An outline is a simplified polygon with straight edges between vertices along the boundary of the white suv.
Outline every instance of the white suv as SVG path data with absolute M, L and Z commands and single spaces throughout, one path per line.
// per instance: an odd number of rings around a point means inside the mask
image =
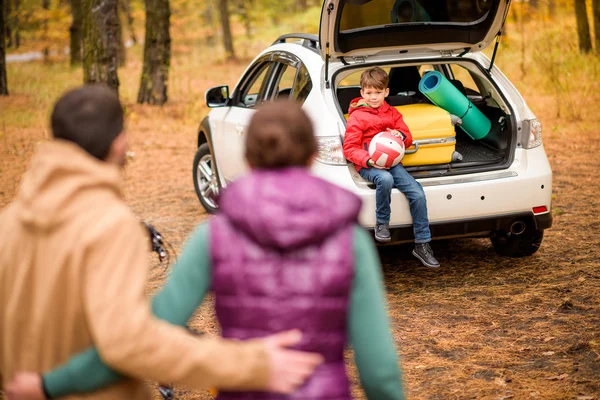
M 541 245 L 544 230 L 552 225 L 551 204 L 552 172 L 542 144 L 540 124 L 513 85 L 482 51 L 500 34 L 511 0 L 325 0 L 323 8 L 319 35 L 293 34 L 282 36 L 256 57 L 246 70 L 232 93 L 227 86 L 214 87 L 206 92 L 206 101 L 212 109 L 200 125 L 198 133 L 198 148 L 193 167 L 195 189 L 204 208 L 211 213 L 218 211 L 218 193 L 226 184 L 248 171 L 243 156 L 244 134 L 256 105 L 276 99 L 287 98 L 300 102 L 314 124 L 319 151 L 312 169 L 314 174 L 355 193 L 364 201 L 359 222 L 370 230 L 375 226 L 375 189 L 371 183 L 361 178 L 342 153 L 347 111 L 352 98 L 360 96 L 359 77 L 364 68 L 379 66 L 390 71 L 390 105 L 428 103 L 418 90 L 419 80 L 426 71 L 436 70 L 453 83 L 491 122 L 491 131 L 482 140 L 472 140 L 460 127 L 456 127 L 455 152 L 451 160 L 441 163 L 407 166 L 407 170 L 420 182 L 426 193 L 432 238 L 467 237 L 490 237 L 497 253 L 516 257 L 532 255 Z M 413 240 L 411 215 L 405 196 L 394 188 L 392 196 L 390 229 L 393 243 Z

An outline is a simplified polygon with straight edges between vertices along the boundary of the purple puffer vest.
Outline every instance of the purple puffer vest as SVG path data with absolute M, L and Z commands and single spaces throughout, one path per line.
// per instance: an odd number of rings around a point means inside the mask
M 349 298 L 354 274 L 352 225 L 356 223 L 361 204 L 358 198 L 345 190 L 312 176 L 304 168 L 289 168 L 280 170 L 260 170 L 231 184 L 224 192 L 220 200 L 221 213 L 210 222 L 210 244 L 213 270 L 212 287 L 215 294 L 215 306 L 223 337 L 241 339 L 255 338 L 290 329 L 301 329 L 303 338 L 297 349 L 321 353 L 326 361 L 305 384 L 290 397 L 263 393 L 220 393 L 218 399 L 223 400 L 233 399 L 256 400 L 260 399 L 347 400 L 351 398 L 344 363 Z

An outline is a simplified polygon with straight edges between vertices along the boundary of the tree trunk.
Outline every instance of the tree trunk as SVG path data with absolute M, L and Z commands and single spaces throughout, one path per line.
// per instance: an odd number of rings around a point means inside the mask
M 556 14 L 556 4 L 555 0 L 548 0 L 548 11 L 550 18 L 553 18 Z
M 6 42 L 6 47 L 12 47 L 12 41 L 11 22 L 10 24 L 11 18 L 11 0 L 0 0 L 2 4 L 3 9 L 2 11 L 4 16 L 4 20 L 0 23 L 3 24 L 4 35 Z
M 246 37 L 251 40 L 252 38 L 252 24 L 250 11 L 252 7 L 252 0 L 242 0 L 240 5 L 239 12 L 242 19 L 243 23 L 245 29 Z
M 170 26 L 170 9 L 169 0 L 146 0 L 146 18 L 144 52 L 144 62 L 137 102 L 141 104 L 146 103 L 157 105 L 162 105 L 167 102 L 168 97 L 167 90 L 171 51 Z
M 82 11 L 82 5 L 81 0 L 70 0 L 71 7 L 72 13 L 72 23 L 70 27 L 70 55 L 71 65 L 74 66 L 81 64 L 82 58 L 82 53 L 81 49 L 82 41 L 82 22 L 83 18 Z
M 530 9 L 534 11 L 537 10 L 538 6 L 538 0 L 529 0 L 529 5 Z
M 20 46 L 20 32 L 19 19 L 18 14 L 20 5 L 19 0 L 14 0 L 14 6 L 12 22 L 13 22 L 10 28 L 14 30 L 14 41 L 15 49 L 18 49 Z M 9 0 L 3 0 L 6 1 L 11 1 Z
M 222 29 L 223 33 L 223 42 L 227 59 L 230 60 L 235 58 L 232 35 L 230 25 L 230 17 L 227 0 L 219 0 L 219 8 L 221 20 Z
M 44 17 L 42 25 L 43 32 L 42 35 L 44 41 L 48 41 L 48 23 L 49 15 L 50 1 L 48 0 L 42 0 L 42 7 L 44 10 Z M 49 55 L 49 48 L 47 44 L 47 42 L 42 51 L 44 58 L 46 61 Z
M 118 23 L 117 8 L 118 7 L 117 0 L 82 0 L 83 26 L 83 59 L 84 81 L 87 84 L 105 84 L 114 89 L 118 94 L 119 82 L 117 71 L 117 53 L 118 49 L 117 36 Z
M 298 0 L 297 3 L 298 7 L 300 11 L 305 11 L 308 7 L 308 5 L 307 0 Z
M 593 14 L 594 27 L 595 45 L 595 51 L 597 55 L 600 55 L 600 0 L 593 0 L 592 4 Z
M 206 45 L 213 48 L 216 44 L 215 31 L 217 30 L 214 28 L 215 24 L 213 14 L 212 4 L 205 8 L 203 15 L 203 20 L 205 25 L 210 28 L 207 33 L 206 38 Z
M 271 22 L 274 26 L 278 26 L 280 23 L 281 12 L 279 11 L 281 6 L 280 1 L 281 0 L 268 0 L 266 3 L 267 7 L 268 5 L 270 20 L 271 18 Z
M 137 39 L 134 28 L 133 23 L 134 25 L 134 20 L 131 11 L 129 0 L 124 0 L 120 1 L 121 10 L 125 15 L 130 33 L 133 44 L 137 44 Z
M 585 0 L 575 0 L 575 9 L 579 41 L 579 48 L 581 53 L 589 53 L 592 49 L 592 44 L 590 35 L 590 31 Z
M 8 0 L 0 0 L 0 95 L 8 95 L 8 90 L 6 68 L 5 36 L 6 29 L 5 28 L 5 24 L 8 16 L 4 15 L 5 9 L 4 1 L 10 1 Z
M 118 15 L 120 14 L 117 10 L 118 21 L 119 23 L 117 29 L 117 42 L 118 46 L 117 57 L 118 64 L 120 67 L 124 67 L 126 63 L 126 51 L 124 39 L 123 34 L 123 29 L 120 16 Z

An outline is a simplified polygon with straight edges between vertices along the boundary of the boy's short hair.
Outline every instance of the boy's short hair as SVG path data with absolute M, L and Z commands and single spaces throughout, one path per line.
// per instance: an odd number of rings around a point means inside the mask
M 362 90 L 369 88 L 373 88 L 383 90 L 388 87 L 389 79 L 388 75 L 382 68 L 378 67 L 374 67 L 366 70 L 362 73 L 360 81 L 360 85 Z
M 87 85 L 67 92 L 55 104 L 51 117 L 51 123 L 52 133 L 54 138 L 66 140 L 74 143 L 99 160 L 105 160 L 116 137 L 123 131 L 124 119 L 124 112 L 116 92 L 108 87 L 99 85 Z
M 314 136 L 312 123 L 299 104 L 292 101 L 286 100 L 265 104 L 255 113 L 250 122 L 246 137 L 246 147 L 245 156 L 251 167 L 256 168 L 272 169 L 307 165 L 309 160 L 317 152 L 317 144 Z

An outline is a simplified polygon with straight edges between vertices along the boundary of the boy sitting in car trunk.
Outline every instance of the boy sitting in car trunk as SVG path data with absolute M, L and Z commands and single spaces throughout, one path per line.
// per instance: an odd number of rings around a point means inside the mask
M 389 227 L 391 211 L 391 191 L 394 186 L 408 198 L 413 224 L 415 247 L 412 254 L 428 267 L 435 268 L 440 266 L 430 246 L 431 237 L 427 212 L 426 198 L 422 187 L 403 167 L 401 163 L 389 169 L 380 167 L 371 159 L 367 150 L 372 138 L 379 133 L 386 130 L 402 138 L 406 148 L 412 144 L 412 136 L 399 111 L 389 105 L 385 100 L 389 93 L 388 85 L 389 79 L 388 75 L 382 68 L 374 67 L 364 71 L 361 76 L 361 98 L 354 99 L 350 104 L 349 112 L 343 148 L 345 157 L 353 163 L 361 176 L 376 185 L 376 216 L 375 239 L 380 242 L 389 242 L 391 238 Z

